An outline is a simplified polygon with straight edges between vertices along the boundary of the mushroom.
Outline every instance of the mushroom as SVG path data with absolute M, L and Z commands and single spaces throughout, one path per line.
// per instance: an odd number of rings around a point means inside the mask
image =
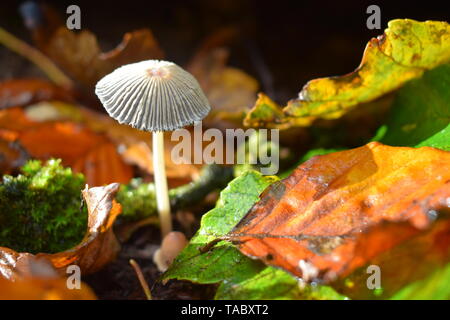
M 157 205 L 160 219 L 162 238 L 172 230 L 172 224 L 164 159 L 164 131 L 172 131 L 202 120 L 210 112 L 210 105 L 198 82 L 191 74 L 172 62 L 157 60 L 148 60 L 141 62 L 125 65 L 115 70 L 101 79 L 96 85 L 95 92 L 109 115 L 120 123 L 129 125 L 140 130 L 152 131 L 153 151 L 153 163 Z
M 176 231 L 172 231 L 165 236 L 162 241 L 161 248 L 157 249 L 153 257 L 153 260 L 157 267 L 160 272 L 165 272 L 172 263 L 173 261 L 183 249 L 187 246 L 188 242 L 184 234 Z

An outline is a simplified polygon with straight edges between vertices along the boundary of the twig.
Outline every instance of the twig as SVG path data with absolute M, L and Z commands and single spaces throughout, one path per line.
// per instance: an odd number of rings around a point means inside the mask
M 137 262 L 134 259 L 130 259 L 129 262 L 130 264 L 133 268 L 137 276 L 141 286 L 146 296 L 147 300 L 152 300 L 151 292 L 148 286 L 147 282 L 146 282 L 141 269 Z
M 43 71 L 47 76 L 50 80 L 56 84 L 65 88 L 69 88 L 73 87 L 73 83 L 71 79 L 64 74 L 49 58 L 39 51 L 0 27 L 0 44 L 2 44 L 6 47 L 24 57 L 33 63 Z

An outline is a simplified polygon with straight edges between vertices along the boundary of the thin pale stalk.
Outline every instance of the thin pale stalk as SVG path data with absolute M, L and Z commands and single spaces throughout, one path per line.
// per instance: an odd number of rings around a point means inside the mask
M 154 178 L 156 194 L 157 207 L 160 219 L 161 231 L 162 238 L 169 233 L 172 229 L 172 222 L 171 217 L 169 197 L 165 167 L 164 148 L 164 137 L 163 132 L 153 132 L 152 139 L 153 137 L 153 156 Z

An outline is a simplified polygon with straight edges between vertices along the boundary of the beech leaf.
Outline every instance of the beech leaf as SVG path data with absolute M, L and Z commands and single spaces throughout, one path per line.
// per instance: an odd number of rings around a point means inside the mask
M 390 264 L 391 268 L 396 268 L 410 257 L 420 256 L 421 261 L 430 261 L 426 266 L 442 264 L 449 259 L 450 238 L 441 236 L 446 233 L 450 224 L 448 217 L 450 190 L 450 153 L 429 147 L 418 148 L 392 147 L 373 142 L 360 148 L 314 157 L 301 165 L 287 178 L 273 184 L 261 195 L 261 199 L 227 236 L 232 242 L 237 244 L 240 251 L 250 257 L 260 259 L 266 264 L 278 267 L 309 282 L 330 283 L 346 278 L 359 268 L 360 272 L 365 271 L 364 267 L 380 258 L 379 265 L 384 265 L 391 251 L 399 250 L 395 256 L 404 258 Z M 386 292 L 398 289 L 398 281 L 390 288 L 388 278 L 384 282 Z M 410 260 L 410 268 L 419 269 Z M 365 281 L 359 284 L 366 287 Z M 406 267 L 402 271 L 407 274 Z
M 298 99 L 290 101 L 284 109 L 273 103 L 267 103 L 267 99 L 260 98 L 244 120 L 244 124 L 250 126 L 263 126 L 285 128 L 296 126 L 309 126 L 319 119 L 335 119 L 340 118 L 356 106 L 376 99 L 390 92 L 399 88 L 408 81 L 422 76 L 425 71 L 435 68 L 450 61 L 450 26 L 446 22 L 430 21 L 420 22 L 409 19 L 400 19 L 390 21 L 384 35 L 371 39 L 367 45 L 360 65 L 354 72 L 341 76 L 316 79 L 307 83 L 299 94 Z

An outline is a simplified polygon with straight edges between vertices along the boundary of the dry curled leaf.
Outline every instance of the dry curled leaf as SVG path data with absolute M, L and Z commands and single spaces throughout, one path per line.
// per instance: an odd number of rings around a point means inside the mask
M 65 251 L 53 254 L 39 253 L 35 255 L 28 253 L 20 253 L 8 248 L 0 247 L 0 279 L 1 277 L 11 280 L 19 280 L 33 275 L 29 267 L 30 263 L 38 259 L 48 260 L 60 275 L 65 275 L 67 266 L 74 265 L 79 266 L 83 275 L 89 274 L 99 270 L 115 258 L 120 248 L 120 246 L 113 232 L 112 227 L 116 218 L 121 211 L 121 206 L 113 199 L 119 188 L 119 183 L 114 183 L 103 187 L 85 188 L 82 193 L 88 209 L 88 220 L 87 231 L 82 241 L 75 247 Z
M 358 268 L 362 267 L 424 233 L 434 235 L 436 231 L 441 237 L 424 237 L 422 245 L 408 248 L 407 255 L 417 257 L 415 248 L 419 248 L 428 240 L 428 248 L 440 252 L 438 261 L 445 262 L 450 258 L 450 238 L 442 236 L 449 233 L 448 211 L 450 204 L 450 153 L 429 147 L 418 148 L 392 147 L 373 142 L 359 148 L 315 157 L 299 166 L 289 177 L 270 186 L 261 196 L 260 200 L 228 235 L 229 239 L 236 242 L 241 252 L 251 257 L 259 258 L 267 264 L 279 267 L 307 281 L 320 281 L 329 282 L 349 275 Z M 444 222 L 434 222 L 439 214 Z M 402 263 L 394 260 L 393 264 L 398 266 Z M 425 255 L 419 259 L 425 260 Z

